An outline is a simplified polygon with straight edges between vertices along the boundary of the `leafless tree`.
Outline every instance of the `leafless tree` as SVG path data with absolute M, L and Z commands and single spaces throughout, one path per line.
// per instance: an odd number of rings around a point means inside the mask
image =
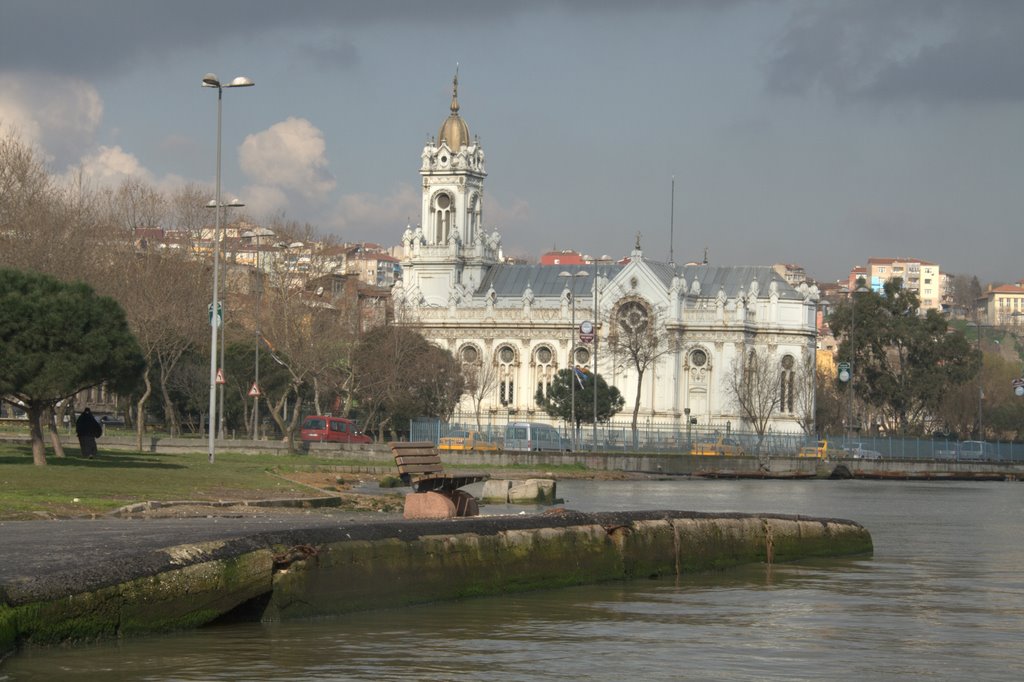
M 139 228 L 152 228 L 161 226 L 167 214 L 167 201 L 163 194 L 147 183 L 133 178 L 124 180 L 115 191 L 108 193 L 109 211 L 114 224 L 132 237 Z
M 167 227 L 180 231 L 188 235 L 188 250 L 192 250 L 197 243 L 201 241 L 201 236 L 203 228 L 212 223 L 215 217 L 206 205 L 213 198 L 214 192 L 207 187 L 193 183 L 189 183 L 172 192 L 167 203 Z
M 726 390 L 736 405 L 743 419 L 749 423 L 758 436 L 756 452 L 762 467 L 767 467 L 767 462 L 761 460 L 761 447 L 772 416 L 778 409 L 781 403 L 780 368 L 778 361 L 772 357 L 768 351 L 751 349 L 737 356 L 733 363 L 732 371 L 728 378 Z
M 463 362 L 462 367 L 463 375 L 465 379 L 466 393 L 471 398 L 478 432 L 482 431 L 481 406 L 484 399 L 493 394 L 498 384 L 499 378 L 498 369 L 493 360 L 489 361 L 479 356 L 474 362 Z
M 612 315 L 613 323 L 610 330 L 609 347 L 615 362 L 627 364 L 636 374 L 636 394 L 631 423 L 634 445 L 636 445 L 638 436 L 638 418 L 642 395 L 643 380 L 646 372 L 654 368 L 659 359 L 676 351 L 678 344 L 674 336 L 657 333 L 662 327 L 658 320 L 659 315 L 655 308 L 642 299 L 630 296 L 618 302 Z
M 794 411 L 803 432 L 809 436 L 815 436 L 817 428 L 817 413 L 816 406 L 818 370 L 816 366 L 814 351 L 810 351 L 792 374 L 792 390 Z

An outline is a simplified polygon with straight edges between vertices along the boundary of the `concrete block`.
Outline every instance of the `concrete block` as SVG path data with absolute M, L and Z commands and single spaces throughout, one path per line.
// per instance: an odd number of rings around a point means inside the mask
M 493 503 L 504 504 L 509 502 L 508 496 L 509 490 L 512 485 L 512 481 L 506 480 L 491 479 L 484 482 L 483 489 L 480 498 L 480 500 L 486 503 Z
M 528 479 L 521 482 L 515 482 L 510 488 L 508 494 L 509 502 L 515 504 L 553 504 L 555 499 L 556 483 L 553 479 Z

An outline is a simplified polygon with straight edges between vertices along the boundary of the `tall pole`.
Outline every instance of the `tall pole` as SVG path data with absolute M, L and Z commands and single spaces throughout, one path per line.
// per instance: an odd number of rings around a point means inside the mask
M 220 361 L 219 365 L 222 370 L 225 366 L 225 347 L 226 307 L 226 297 L 227 263 L 225 257 L 225 271 L 222 285 L 224 289 L 222 293 L 220 302 L 222 314 L 219 319 L 220 335 Z M 225 428 L 224 401 L 224 384 L 218 384 L 218 432 L 219 436 L 222 440 L 226 438 Z M 219 217 L 223 209 L 221 204 L 219 191 L 218 191 L 216 211 Z M 218 153 L 221 147 L 218 143 Z
M 576 380 L 574 350 L 575 352 L 575 336 L 576 332 L 575 319 L 575 293 L 570 291 L 571 303 L 571 325 L 569 349 L 570 386 L 571 392 L 571 422 L 572 434 L 571 441 L 573 453 L 577 451 L 576 434 L 575 403 L 575 384 Z
M 852 291 L 850 296 L 851 304 L 851 320 L 850 343 L 851 347 L 849 391 L 847 401 L 847 440 L 849 441 L 852 429 L 852 408 L 855 380 L 855 361 L 857 349 L 855 332 L 856 328 L 856 304 L 857 294 L 869 291 L 865 286 L 858 286 Z
M 982 327 L 979 319 L 976 324 L 977 338 L 976 345 L 982 364 L 982 369 L 979 373 L 978 402 L 978 440 L 984 441 L 983 428 L 983 375 L 983 355 L 981 345 L 981 333 Z
M 214 269 L 212 302 L 210 311 L 211 327 L 210 380 L 208 418 L 208 456 L 210 464 L 215 461 L 215 441 L 217 418 L 217 349 L 219 276 L 220 248 L 221 181 L 222 97 L 223 87 L 246 87 L 255 84 L 246 77 L 237 77 L 229 84 L 222 84 L 215 74 L 209 73 L 202 78 L 202 87 L 217 88 L 216 160 L 215 177 L 215 196 Z
M 597 429 L 598 397 L 597 395 L 598 383 L 598 298 L 599 274 L 594 277 L 594 297 L 593 301 L 594 313 L 594 346 L 593 350 L 594 354 L 592 379 L 593 401 L 592 447 L 595 452 L 597 449 Z
M 674 265 L 674 252 L 673 254 L 674 246 L 674 191 L 675 179 L 673 174 L 671 185 L 671 198 L 670 221 L 670 256 L 669 263 Z
M 217 91 L 216 153 L 215 188 L 215 207 L 214 259 L 213 292 L 211 310 L 211 336 L 210 377 L 208 419 L 208 459 L 211 464 L 215 461 L 215 444 L 217 404 L 216 400 L 217 376 L 217 348 L 220 247 L 220 213 L 219 206 L 221 202 L 221 130 L 222 108 L 222 89 L 220 83 L 215 79 Z M 208 83 L 204 78 L 204 84 Z
M 257 235 L 256 270 L 255 328 L 254 386 L 253 423 L 253 440 L 259 440 L 259 364 L 260 324 L 260 305 L 262 282 L 262 274 L 260 266 L 260 235 Z
M 576 379 L 575 366 L 575 341 L 576 337 L 575 312 L 575 278 L 590 276 L 587 271 L 581 270 L 573 273 L 566 271 L 561 272 L 558 276 L 566 279 L 571 305 L 571 326 L 569 338 L 569 350 L 568 367 L 570 371 L 570 376 L 571 425 L 572 431 L 571 446 L 574 452 L 577 445 L 575 411 L 575 383 Z
M 852 429 L 852 407 L 855 378 L 855 372 L 854 361 L 856 353 L 855 340 L 855 326 L 856 298 L 855 293 L 851 295 L 851 328 L 850 339 L 851 347 L 850 370 L 850 378 L 849 391 L 847 401 L 847 441 L 849 441 Z

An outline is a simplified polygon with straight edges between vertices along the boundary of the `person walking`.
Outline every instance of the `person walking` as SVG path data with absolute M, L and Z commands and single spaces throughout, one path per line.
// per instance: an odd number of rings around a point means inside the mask
M 96 439 L 102 435 L 102 426 L 95 418 L 92 414 L 90 408 L 86 407 L 76 422 L 76 432 L 80 445 L 82 455 L 90 459 L 95 457 L 97 453 Z

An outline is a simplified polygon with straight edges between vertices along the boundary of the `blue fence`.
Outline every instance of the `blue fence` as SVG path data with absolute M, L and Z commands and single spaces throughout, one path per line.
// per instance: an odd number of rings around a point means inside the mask
M 614 421 L 597 426 L 595 442 L 593 426 L 585 423 L 577 434 L 577 450 L 596 452 L 667 452 L 688 453 L 700 444 L 712 444 L 723 440 L 739 446 L 749 455 L 757 452 L 758 438 L 755 432 L 718 426 L 679 428 L 673 425 L 647 422 L 638 425 L 635 444 L 630 421 Z M 991 441 L 984 442 L 892 437 L 860 437 L 848 439 L 838 436 L 828 437 L 830 454 L 834 457 L 843 455 L 885 459 L 1024 462 L 1024 443 Z M 501 445 L 504 440 L 505 424 L 484 424 L 478 429 L 474 421 L 442 422 L 436 419 L 417 419 L 410 422 L 410 440 L 438 442 L 440 438 L 459 432 L 477 431 L 487 440 Z M 816 439 L 800 434 L 767 433 L 760 445 L 760 453 L 771 456 L 791 456 L 802 448 L 815 446 Z M 572 434 L 566 425 L 553 424 L 569 446 Z

